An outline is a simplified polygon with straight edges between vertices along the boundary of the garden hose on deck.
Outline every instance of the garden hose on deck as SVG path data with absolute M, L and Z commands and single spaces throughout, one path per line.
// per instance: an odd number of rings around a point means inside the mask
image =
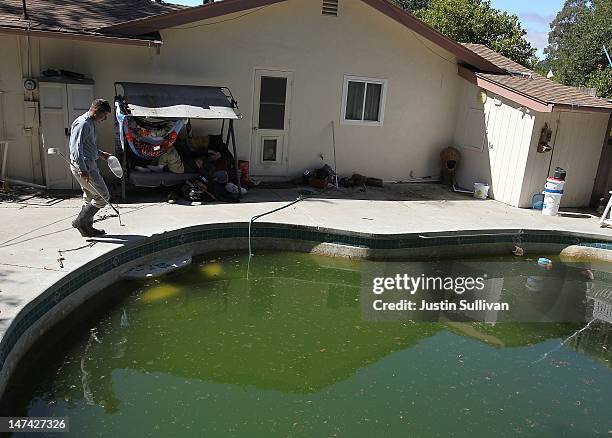
M 252 255 L 252 224 L 258 219 L 262 217 L 289 207 L 299 202 L 314 196 L 314 194 L 312 195 L 304 196 L 300 195 L 297 199 L 285 205 L 261 214 L 253 216 L 250 220 L 248 228 L 248 253 L 247 276 L 247 281 L 249 278 L 250 266 Z M 322 191 L 316 194 L 316 196 L 324 192 Z

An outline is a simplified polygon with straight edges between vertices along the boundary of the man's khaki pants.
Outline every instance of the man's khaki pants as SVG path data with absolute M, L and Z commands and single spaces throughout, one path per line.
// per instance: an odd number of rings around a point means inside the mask
M 95 161 L 86 160 L 85 163 L 87 167 L 89 175 L 89 182 L 87 183 L 79 174 L 79 170 L 77 165 L 73 163 L 71 167 L 72 172 L 79 183 L 83 191 L 83 199 L 85 204 L 90 202 L 99 209 L 105 207 L 110 197 L 108 189 L 100 173 Z

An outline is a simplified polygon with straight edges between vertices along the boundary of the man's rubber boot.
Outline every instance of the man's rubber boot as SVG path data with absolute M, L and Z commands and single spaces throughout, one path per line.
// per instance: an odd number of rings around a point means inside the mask
M 94 206 L 93 204 L 89 204 L 90 206 L 87 211 L 84 220 L 84 225 L 86 230 L 89 234 L 90 237 L 99 237 L 104 235 L 107 233 L 103 230 L 94 228 L 93 225 L 93 220 L 95 215 L 100 209 Z
M 87 227 L 85 221 L 88 208 L 91 204 L 85 204 L 76 218 L 72 222 L 72 226 L 78 230 L 82 237 L 93 237 Z

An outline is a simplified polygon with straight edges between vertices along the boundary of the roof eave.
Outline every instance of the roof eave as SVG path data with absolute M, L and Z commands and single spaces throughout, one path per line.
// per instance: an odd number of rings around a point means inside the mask
M 140 35 L 192 22 L 198 21 L 265 6 L 286 1 L 288 0 L 225 0 L 223 1 L 210 3 L 194 7 L 183 9 L 149 17 L 133 20 L 106 27 L 100 28 L 98 30 L 105 33 L 116 35 Z
M 288 0 L 225 0 L 204 5 L 131 21 L 99 29 L 98 30 L 105 33 L 119 35 L 139 35 L 197 21 L 213 18 L 224 15 L 287 1 Z M 502 69 L 461 44 L 450 39 L 415 17 L 387 0 L 361 0 L 366 4 L 446 50 L 465 63 L 474 66 L 480 70 L 495 73 L 506 73 Z
M 477 54 L 461 44 L 445 36 L 433 28 L 387 0 L 362 0 L 367 4 L 382 13 L 419 34 L 448 51 L 464 62 L 473 66 L 483 71 L 494 73 L 505 73 L 504 70 Z
M 612 108 L 581 105 L 574 105 L 545 101 L 541 100 L 498 83 L 487 78 L 479 76 L 478 73 L 459 65 L 458 73 L 460 76 L 479 87 L 503 97 L 525 107 L 538 112 L 549 113 L 553 111 L 553 109 L 579 111 L 595 112 L 612 113 Z
M 562 104 L 557 103 L 555 106 L 556 109 L 562 109 L 574 111 L 600 112 L 607 113 L 612 113 L 612 108 L 578 105 Z
M 150 47 L 161 47 L 163 43 L 159 40 L 155 40 L 131 38 L 109 35 L 88 34 L 84 33 L 62 31 L 42 30 L 28 29 L 13 27 L 0 26 L 0 34 L 27 35 L 41 37 L 96 42 L 116 44 Z
M 459 66 L 458 71 L 459 76 L 479 87 L 508 99 L 518 104 L 535 111 L 545 113 L 551 113 L 554 107 L 554 104 L 540 100 L 494 82 L 481 77 L 476 73 L 462 66 Z

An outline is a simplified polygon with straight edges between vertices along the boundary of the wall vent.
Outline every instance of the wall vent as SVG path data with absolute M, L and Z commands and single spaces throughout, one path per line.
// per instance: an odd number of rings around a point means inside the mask
M 323 0 L 322 3 L 322 15 L 333 16 L 337 16 L 338 14 L 338 0 Z

